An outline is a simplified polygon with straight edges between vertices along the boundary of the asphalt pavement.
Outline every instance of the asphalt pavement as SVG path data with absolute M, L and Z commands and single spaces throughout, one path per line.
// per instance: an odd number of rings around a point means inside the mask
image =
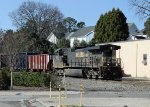
M 150 107 L 150 96 L 145 97 L 141 98 L 129 97 L 124 96 L 118 93 L 118 96 L 114 96 L 115 94 L 116 93 L 112 92 L 107 93 L 107 97 L 103 96 L 99 97 L 98 96 L 96 97 L 92 96 L 92 92 L 91 94 L 87 94 L 86 92 L 83 92 L 83 96 L 81 101 L 81 93 L 78 91 L 69 91 L 68 90 L 67 95 L 65 91 L 61 93 L 63 94 L 61 100 L 61 102 L 59 102 L 59 97 L 58 99 L 59 93 L 55 91 L 52 91 L 51 99 L 50 96 L 50 92 L 48 91 L 22 91 L 18 92 L 10 91 L 1 91 L 0 94 L 0 107 L 58 107 L 59 103 L 61 103 L 61 105 L 77 105 L 79 106 L 81 104 L 85 106 L 86 107 Z M 100 96 L 100 92 L 99 95 Z M 110 94 L 110 98 L 109 96 Z

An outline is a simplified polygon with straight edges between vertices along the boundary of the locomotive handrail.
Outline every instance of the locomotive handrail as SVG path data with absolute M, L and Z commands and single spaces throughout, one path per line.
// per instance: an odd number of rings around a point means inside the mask
M 86 62 L 84 62 L 80 61 L 82 62 L 78 61 L 79 62 L 75 61 L 73 63 L 72 59 L 71 61 L 70 64 L 71 62 L 71 67 L 78 67 L 76 66 L 85 67 L 90 65 L 90 61 Z M 74 63 L 74 66 L 73 65 Z
M 114 58 L 116 59 L 112 58 L 103 58 L 102 63 L 103 66 L 109 64 L 110 63 L 114 65 L 116 65 L 116 66 L 121 64 L 121 58 Z

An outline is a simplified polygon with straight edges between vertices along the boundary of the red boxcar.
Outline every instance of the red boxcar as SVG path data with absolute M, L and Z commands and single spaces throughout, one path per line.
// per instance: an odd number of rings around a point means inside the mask
M 28 55 L 28 69 L 30 70 L 37 71 L 41 71 L 42 70 L 43 71 L 52 70 L 53 56 L 48 54 L 40 54 L 38 55 Z

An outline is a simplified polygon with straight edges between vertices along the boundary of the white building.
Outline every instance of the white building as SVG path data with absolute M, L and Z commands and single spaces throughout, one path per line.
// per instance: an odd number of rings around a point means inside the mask
M 94 32 L 95 26 L 88 26 L 90 27 L 85 27 L 80 29 L 75 32 L 70 33 L 70 34 L 69 38 L 66 39 L 70 39 L 70 46 L 73 47 L 73 44 L 74 40 L 79 40 L 80 43 L 83 39 L 86 43 L 89 43 L 92 39 L 93 37 L 94 39 Z M 139 31 L 139 30 L 135 24 L 133 23 L 128 23 L 129 33 L 129 38 L 128 36 L 127 40 L 134 40 L 143 39 L 147 38 L 147 35 L 145 35 Z
M 133 77 L 146 77 L 150 78 L 150 39 L 145 39 L 141 40 L 129 41 L 113 42 L 109 44 L 112 44 L 121 46 L 121 49 L 119 50 L 117 50 L 116 54 L 117 58 L 121 58 L 122 62 L 121 60 L 123 71 L 124 69 L 125 74 L 131 75 Z
M 52 32 L 51 32 L 49 36 L 47 38 L 48 41 L 52 43 L 56 44 L 58 40 L 57 36 Z
M 130 33 L 129 37 L 127 38 L 127 40 L 139 40 L 139 39 L 145 39 L 148 38 L 148 35 L 146 35 L 144 34 L 144 29 L 140 31 L 137 32 L 133 32 L 134 31 L 136 30 L 136 27 L 134 26 L 135 29 L 133 30 L 133 27 L 131 27 L 132 28 L 132 31 Z M 131 33 L 132 32 L 132 33 Z
M 80 43 L 82 40 L 86 41 L 86 43 L 90 42 L 94 36 L 94 28 L 96 27 L 92 26 L 88 26 L 90 27 L 85 27 L 80 29 L 73 33 L 70 37 L 70 46 L 73 47 L 74 40 L 79 40 Z
M 66 34 L 61 33 L 63 34 L 59 33 L 57 33 L 51 32 L 49 36 L 47 38 L 48 41 L 54 44 L 57 44 L 58 40 L 66 36 L 64 35 Z

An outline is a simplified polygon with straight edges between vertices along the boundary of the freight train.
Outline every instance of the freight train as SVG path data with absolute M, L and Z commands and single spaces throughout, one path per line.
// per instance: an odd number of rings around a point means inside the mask
M 122 78 L 123 74 L 121 67 L 121 60 L 120 58 L 116 58 L 116 50 L 118 50 L 122 47 L 115 45 L 110 44 L 106 44 L 104 45 L 94 46 L 77 49 L 65 48 L 58 49 L 53 53 L 55 54 L 42 54 L 20 53 L 16 54 L 16 58 L 13 68 L 16 70 L 25 69 L 23 70 L 40 71 L 53 71 L 59 73 L 57 74 L 61 74 L 64 73 L 65 69 L 81 69 L 82 71 L 82 76 L 88 78 L 90 78 L 95 77 L 96 79 L 100 78 L 107 79 L 118 79 Z M 0 66 L 1 68 L 9 66 L 7 65 L 8 59 L 4 64 L 5 57 L 9 57 L 6 55 L 0 55 Z

